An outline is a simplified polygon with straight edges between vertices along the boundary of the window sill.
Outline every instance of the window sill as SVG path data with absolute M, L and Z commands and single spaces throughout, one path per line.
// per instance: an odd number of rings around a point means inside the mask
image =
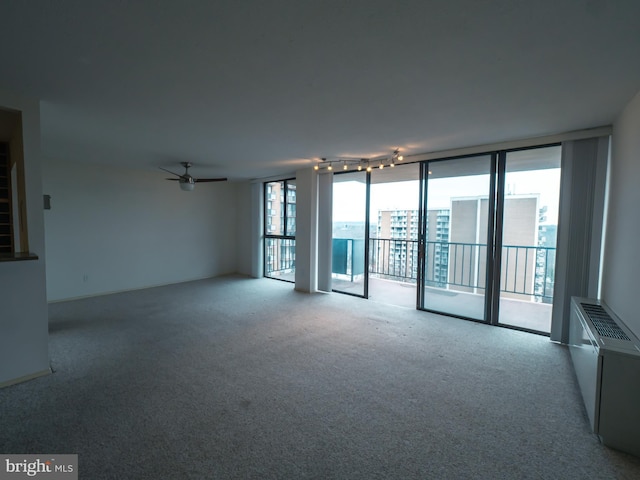
M 5 253 L 0 253 L 0 262 L 24 261 L 25 260 L 37 260 L 40 258 L 36 254 L 28 252 L 22 252 L 20 253 L 9 254 Z

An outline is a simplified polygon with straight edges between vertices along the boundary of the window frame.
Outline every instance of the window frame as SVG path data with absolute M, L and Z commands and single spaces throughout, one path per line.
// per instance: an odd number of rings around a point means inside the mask
M 263 276 L 267 278 L 293 283 L 293 280 L 271 275 L 272 272 L 282 270 L 269 270 L 268 267 L 274 260 L 273 255 L 269 255 L 268 248 L 269 240 L 274 240 L 282 242 L 276 247 L 279 252 L 284 248 L 293 249 L 293 254 L 291 258 L 291 265 L 283 270 L 292 270 L 295 275 L 295 244 L 297 225 L 295 212 L 296 214 L 297 209 L 293 209 L 295 215 L 289 216 L 289 205 L 296 205 L 296 190 L 295 177 L 278 180 L 272 180 L 264 182 L 263 235 Z M 273 213 L 279 208 L 274 208 L 276 205 L 276 200 L 282 211 L 278 218 L 281 222 L 281 228 L 278 230 L 283 233 L 272 233 L 276 228 L 272 220 L 274 217 Z M 277 183 L 281 183 L 281 191 L 275 195 L 270 186 Z M 290 222 L 293 227 L 293 233 L 290 232 Z M 277 253 L 277 257 L 282 258 L 281 253 Z M 270 204 L 270 208 L 266 207 Z

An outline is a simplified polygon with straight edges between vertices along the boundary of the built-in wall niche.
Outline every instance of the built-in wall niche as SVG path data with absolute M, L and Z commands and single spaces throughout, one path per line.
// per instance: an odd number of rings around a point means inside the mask
M 28 258 L 29 248 L 26 215 L 26 203 L 23 152 L 22 119 L 21 112 L 0 107 L 0 260 Z

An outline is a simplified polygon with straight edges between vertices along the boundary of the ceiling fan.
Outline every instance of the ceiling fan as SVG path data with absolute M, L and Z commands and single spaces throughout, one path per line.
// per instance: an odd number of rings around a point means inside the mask
M 193 165 L 189 162 L 180 162 L 185 169 L 185 173 L 181 175 L 161 167 L 159 167 L 160 169 L 178 177 L 179 178 L 167 178 L 167 180 L 178 181 L 181 189 L 185 191 L 193 191 L 195 187 L 195 183 L 211 182 L 226 181 L 228 178 L 199 178 L 197 179 L 191 176 L 188 172 L 189 168 Z

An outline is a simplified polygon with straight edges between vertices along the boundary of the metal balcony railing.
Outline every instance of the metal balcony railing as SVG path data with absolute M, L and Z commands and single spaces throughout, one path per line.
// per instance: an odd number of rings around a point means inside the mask
M 295 273 L 295 238 L 280 236 L 267 236 L 265 239 L 264 275 L 268 277 L 280 278 Z
M 384 239 L 377 238 L 369 240 L 369 273 L 378 275 L 383 278 L 387 278 L 410 282 L 415 282 L 417 278 L 418 256 L 418 242 L 415 240 L 406 240 Z
M 443 288 L 474 292 L 482 290 L 486 287 L 486 244 L 437 241 L 427 241 L 425 247 L 425 285 L 429 287 Z M 539 301 L 550 303 L 553 297 L 555 265 L 555 247 L 504 245 L 502 249 L 501 292 L 534 297 Z M 384 278 L 413 283 L 417 282 L 418 260 L 418 242 L 415 240 L 377 239 L 370 239 L 369 262 L 369 273 Z
M 437 241 L 427 241 L 425 247 L 425 286 L 472 292 L 478 292 L 486 288 L 486 244 Z M 538 302 L 550 303 L 553 298 L 556 249 L 552 247 L 505 245 L 502 249 L 502 263 L 500 291 L 505 293 L 535 297 Z M 368 271 L 371 276 L 416 284 L 418 268 L 418 241 L 375 238 L 369 240 L 369 252 Z M 364 239 L 337 239 L 333 238 L 333 274 L 348 276 L 351 282 L 364 274 Z M 295 269 L 295 238 L 267 237 L 266 241 L 265 258 L 265 275 L 276 277 L 293 273 Z

